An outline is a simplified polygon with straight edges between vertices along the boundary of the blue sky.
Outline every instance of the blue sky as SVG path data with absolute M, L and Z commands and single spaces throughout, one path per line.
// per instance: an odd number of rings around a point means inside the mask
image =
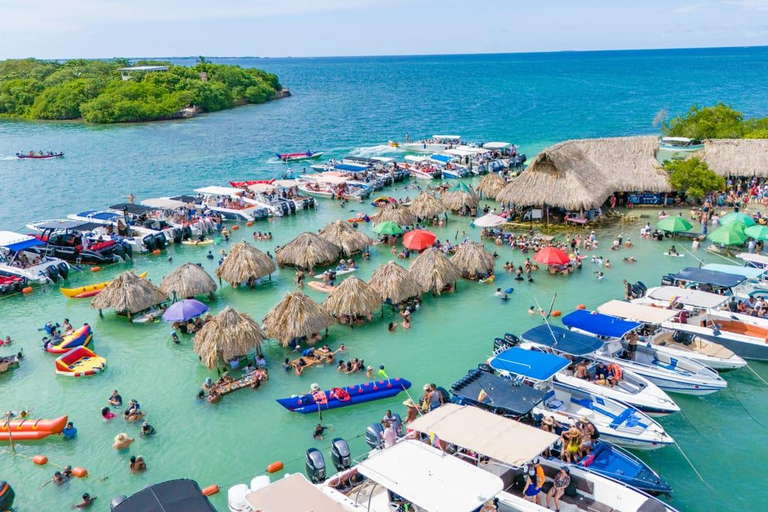
M 542 0 L 537 1 L 493 0 L 269 0 L 0 0 L 0 58 L 36 57 L 45 58 L 136 56 L 312 56 L 523 52 L 539 51 L 768 45 L 768 0 L 642 0 L 638 1 Z

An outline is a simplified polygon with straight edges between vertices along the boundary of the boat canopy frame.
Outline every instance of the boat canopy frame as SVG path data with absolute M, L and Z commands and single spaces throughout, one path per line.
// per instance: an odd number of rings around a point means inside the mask
M 520 337 L 523 341 L 529 342 L 538 345 L 542 345 L 565 354 L 576 356 L 584 356 L 595 352 L 602 347 L 603 341 L 596 337 L 578 333 L 558 326 L 544 325 L 540 325 L 522 333 Z

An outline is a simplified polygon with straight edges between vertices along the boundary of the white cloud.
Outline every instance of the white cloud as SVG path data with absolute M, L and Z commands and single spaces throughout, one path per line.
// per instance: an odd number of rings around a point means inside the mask
M 703 4 L 691 4 L 693 5 L 688 5 L 673 9 L 671 12 L 677 14 L 687 14 L 701 12 L 708 10 L 708 6 Z
M 768 11 L 768 0 L 721 0 L 721 3 L 726 6 L 733 6 L 738 7 L 745 10 L 758 11 Z

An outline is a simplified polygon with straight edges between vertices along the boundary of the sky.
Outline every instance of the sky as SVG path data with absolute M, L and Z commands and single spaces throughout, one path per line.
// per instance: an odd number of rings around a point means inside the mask
M 474 0 L 30 0 L 0 0 L 0 58 L 80 58 L 206 56 L 244 56 L 277 57 L 535 52 L 540 51 L 676 48 L 768 45 L 768 0 L 608 0 Z

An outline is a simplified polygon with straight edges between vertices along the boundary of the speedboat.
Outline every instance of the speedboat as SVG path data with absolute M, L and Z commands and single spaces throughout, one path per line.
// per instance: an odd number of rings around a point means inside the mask
M 617 364 L 623 369 L 629 369 L 651 381 L 665 391 L 702 396 L 727 388 L 727 382 L 714 370 L 685 358 L 674 358 L 658 350 L 654 347 L 638 343 L 633 358 L 625 335 L 638 329 L 643 325 L 584 310 L 577 310 L 562 318 L 563 324 L 574 330 L 607 340 L 594 353 L 595 358 L 606 365 Z
M 60 158 L 64 156 L 64 152 L 55 153 L 51 152 L 45 153 L 45 154 L 41 152 L 37 153 L 32 152 L 26 153 L 20 152 L 16 153 L 16 157 L 20 159 L 45 159 Z
M 662 327 L 666 323 L 674 323 L 680 314 L 680 311 L 614 300 L 597 307 L 599 313 L 623 319 L 642 323 L 640 341 L 673 358 L 685 358 L 718 371 L 734 370 L 746 366 L 746 361 L 722 345 L 691 334 Z
M 68 215 L 67 218 L 85 223 L 91 223 L 104 226 L 109 234 L 109 229 L 128 240 L 136 250 L 143 252 L 152 251 L 158 249 L 163 250 L 167 244 L 174 243 L 177 238 L 180 242 L 184 232 L 157 220 L 153 219 L 148 219 L 142 214 L 131 214 L 130 211 L 120 212 L 113 209 L 106 210 L 90 210 Z M 141 205 L 132 205 L 132 209 Z
M 40 284 L 57 282 L 60 278 L 66 280 L 70 269 L 69 264 L 61 259 L 36 253 L 34 249 L 46 244 L 34 237 L 8 231 L 0 231 L 0 276 L 14 278 L 20 278 L 30 282 Z
M 517 344 L 525 348 L 536 347 L 540 349 L 546 347 L 554 353 L 566 355 L 573 360 L 573 367 L 583 361 L 587 366 L 588 379 L 578 378 L 572 368 L 560 372 L 553 377 L 557 383 L 575 390 L 580 390 L 627 404 L 651 416 L 662 416 L 678 412 L 680 408 L 667 394 L 655 384 L 631 370 L 625 370 L 615 386 L 611 387 L 598 384 L 593 381 L 599 364 L 592 354 L 602 345 L 602 341 L 594 337 L 572 332 L 557 326 L 540 325 L 521 334 L 521 340 L 512 334 L 505 335 L 505 339 L 497 339 L 494 344 L 497 353 Z
M 431 164 L 428 157 L 422 157 L 409 155 L 405 157 L 405 162 L 404 167 L 409 170 L 413 177 L 419 179 L 427 179 L 429 180 L 439 178 L 441 174 L 440 170 L 435 166 Z
M 519 385 L 528 385 L 545 392 L 543 399 L 533 408 L 533 414 L 543 417 L 551 417 L 559 424 L 574 426 L 581 418 L 586 417 L 592 422 L 603 439 L 624 447 L 642 450 L 654 450 L 673 443 L 673 439 L 666 433 L 662 427 L 647 415 L 628 405 L 602 396 L 594 395 L 586 391 L 561 385 L 553 377 L 570 365 L 570 361 L 566 358 L 536 350 L 512 347 L 496 355 L 487 364 L 501 375 L 510 377 Z
M 435 164 L 441 170 L 443 177 L 451 179 L 456 179 L 469 176 L 473 173 L 469 169 L 457 163 L 458 158 L 457 157 L 445 154 L 432 154 L 429 158 L 430 162 Z
M 88 232 L 82 232 L 76 227 L 75 229 L 51 228 L 44 228 L 42 233 L 34 236 L 46 244 L 32 249 L 39 254 L 58 258 L 78 264 L 95 265 L 104 265 L 116 262 L 124 262 L 132 257 L 132 246 L 126 242 L 117 241 L 108 236 L 101 236 L 91 237 Z
M 704 148 L 704 144 L 700 140 L 683 137 L 661 137 L 659 140 L 659 149 L 675 152 L 693 152 L 701 150 Z
M 251 221 L 266 218 L 273 209 L 245 199 L 243 190 L 229 187 L 210 186 L 197 189 L 194 191 L 202 196 L 202 201 L 198 206 L 205 214 L 205 210 L 215 213 L 227 220 L 240 221 Z
M 281 161 L 286 162 L 298 161 L 311 159 L 315 159 L 323 156 L 323 152 L 306 151 L 302 153 L 276 153 L 276 155 Z
M 405 151 L 424 153 L 439 153 L 457 146 L 461 144 L 461 135 L 434 135 L 430 138 L 417 141 L 407 141 L 400 143 L 390 141 L 390 146 L 399 148 Z
M 694 267 L 688 267 L 675 274 L 668 274 L 662 277 L 661 286 L 679 286 L 682 282 L 688 288 L 725 295 L 731 295 L 741 298 L 748 298 L 757 294 L 768 295 L 768 288 L 754 277 L 762 276 L 765 270 L 747 267 L 729 266 L 740 270 L 738 274 L 730 272 L 726 273 L 720 270 L 716 270 Z

